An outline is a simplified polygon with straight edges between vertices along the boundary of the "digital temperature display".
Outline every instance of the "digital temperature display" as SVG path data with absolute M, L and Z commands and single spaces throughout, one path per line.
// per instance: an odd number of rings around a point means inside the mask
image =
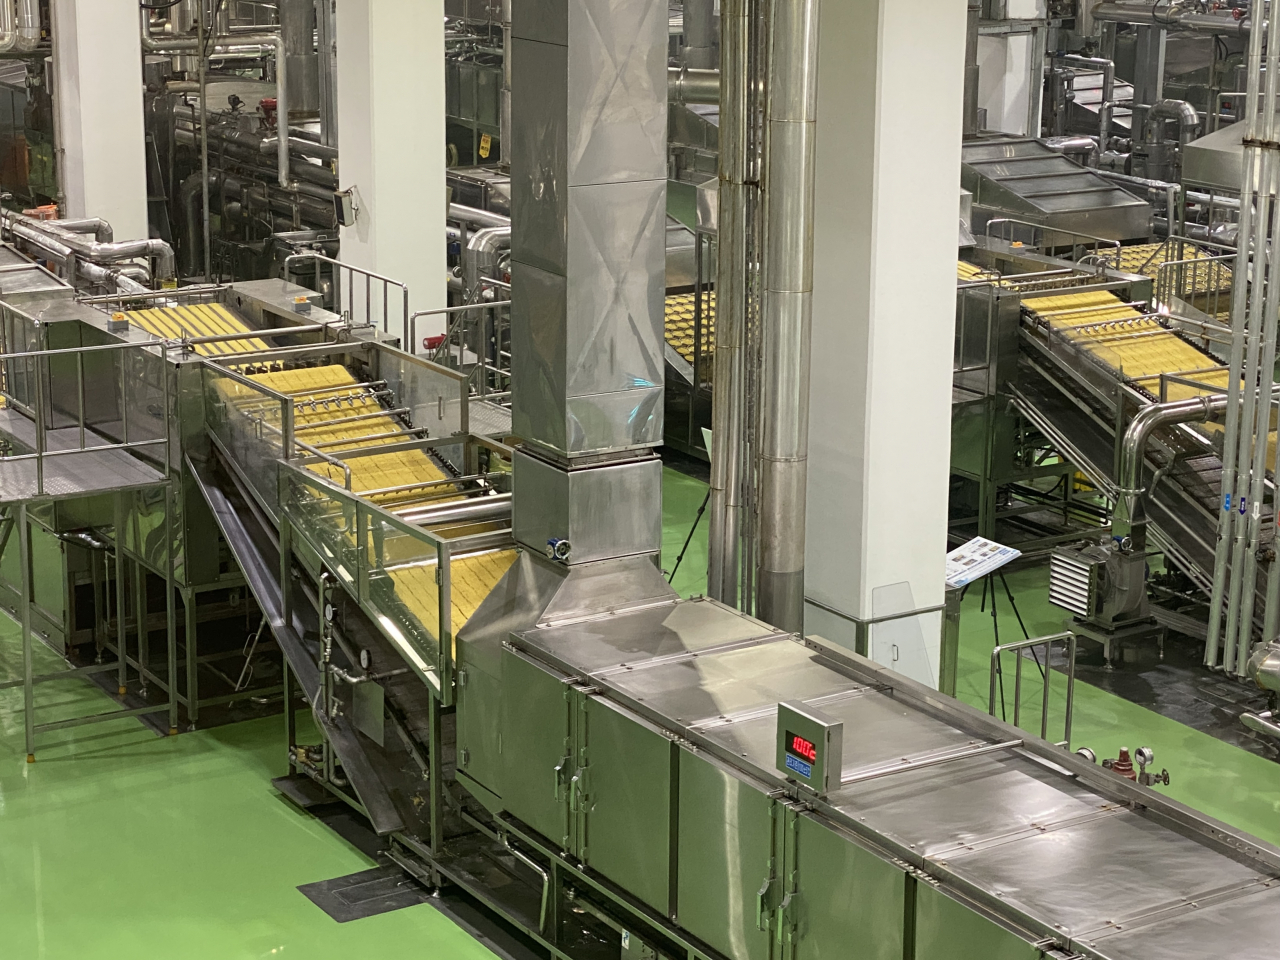
M 817 757 L 817 748 L 814 743 L 802 737 L 788 731 L 786 736 L 788 741 L 788 752 L 801 758 L 811 764 L 815 762 Z
M 833 779 L 838 787 L 843 763 L 843 722 L 800 701 L 787 701 L 779 704 L 776 731 L 776 767 L 789 781 L 809 789 L 821 796 L 825 794 Z

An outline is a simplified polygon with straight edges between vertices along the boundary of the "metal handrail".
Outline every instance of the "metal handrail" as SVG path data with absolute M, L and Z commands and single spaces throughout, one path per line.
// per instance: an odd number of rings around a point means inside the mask
M 992 651 L 989 684 L 989 715 L 996 716 L 997 679 L 1002 678 L 1001 659 L 1003 652 L 1017 652 L 1015 672 L 1014 711 L 1013 726 L 1019 726 L 1021 711 L 1023 658 L 1021 651 L 1044 646 L 1045 656 L 1042 666 L 1044 676 L 1040 738 L 1047 741 L 1052 669 L 1050 663 L 1053 645 L 1061 641 L 1066 645 L 1068 665 L 1064 728 L 1064 740 L 1058 744 L 1070 748 L 1073 721 L 1076 666 L 1077 637 L 1075 633 L 1067 631 L 1060 633 L 996 646 Z M 1005 705 L 1001 687 L 1001 706 Z
M 125 380 L 125 368 L 122 363 L 119 402 L 121 443 L 88 444 L 89 426 L 87 421 L 84 354 L 130 350 L 144 352 L 161 341 L 148 340 L 134 343 L 122 343 L 58 349 L 0 353 L 0 369 L 17 360 L 32 361 L 28 373 L 34 381 L 33 395 L 34 409 L 12 395 L 7 380 L 0 395 L 8 406 L 31 418 L 35 431 L 35 452 L 28 454 L 0 456 L 0 460 L 11 462 L 36 462 L 36 497 L 45 496 L 45 460 L 77 454 L 119 451 L 132 452 L 163 445 L 165 477 L 169 476 L 172 462 L 171 433 L 166 429 L 163 436 L 144 440 L 129 440 L 129 421 Z M 49 377 L 48 362 L 51 357 L 73 357 L 76 361 L 76 385 L 74 395 L 77 399 L 75 425 L 78 432 L 78 446 L 50 451 L 47 446 L 47 412 L 45 406 L 45 390 Z M 170 382 L 166 371 L 161 370 L 160 385 L 163 395 L 163 408 L 167 411 L 170 405 Z M 6 305 L 8 311 L 33 323 L 34 319 L 14 307 Z
M 1117 264 L 1122 244 L 1118 241 L 1099 237 L 1057 227 L 1050 227 L 1021 219 L 1020 218 L 994 218 L 988 221 L 984 231 L 987 238 L 992 239 L 992 227 L 996 225 L 1012 225 L 1029 227 L 1044 234 L 1051 234 L 1069 237 L 1073 240 L 1088 240 L 1093 246 L 1093 254 L 1097 256 L 1103 246 L 1114 250 Z M 1012 243 L 1011 234 L 1007 238 L 1002 230 L 999 239 Z M 1041 241 L 1035 246 L 1044 249 L 1043 235 Z M 1071 246 L 1086 246 L 1089 244 L 1077 244 L 1073 242 Z
M 374 304 L 373 285 L 375 281 L 382 284 L 382 331 L 389 334 L 390 314 L 390 290 L 394 287 L 401 291 L 402 307 L 402 336 L 407 343 L 410 325 L 410 297 L 408 284 L 340 261 L 313 251 L 291 254 L 284 262 L 283 268 L 286 274 L 297 273 L 293 266 L 304 261 L 329 264 L 334 270 L 334 305 L 350 326 L 354 321 L 356 303 L 354 278 L 358 276 L 365 279 L 365 321 L 374 327 Z M 342 288 L 341 271 L 345 271 L 351 275 L 352 281 L 347 288 L 347 310 L 342 310 Z

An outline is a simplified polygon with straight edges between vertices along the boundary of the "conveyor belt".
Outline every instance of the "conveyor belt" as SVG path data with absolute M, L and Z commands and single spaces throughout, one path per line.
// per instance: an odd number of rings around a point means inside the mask
M 131 323 L 158 337 L 169 339 L 192 339 L 250 332 L 250 328 L 222 304 L 210 303 L 131 311 L 122 315 Z M 258 337 L 244 340 L 196 344 L 195 353 L 204 356 L 221 356 L 269 349 L 268 343 Z
M 391 414 L 334 424 L 340 418 L 371 415 L 385 409 L 376 394 L 358 382 L 344 366 L 331 365 L 251 375 L 250 379 L 294 399 L 295 436 L 333 456 L 386 442 L 385 436 L 402 427 Z M 449 480 L 447 474 L 426 451 L 414 449 L 347 458 L 352 475 L 352 492 L 387 510 L 423 501 L 429 495 L 431 506 L 465 499 L 448 483 L 429 488 L 421 485 Z M 515 560 L 515 550 L 504 550 L 455 559 L 452 565 L 452 620 L 455 633 L 472 615 Z M 419 564 L 390 571 L 398 597 L 424 626 L 435 628 L 439 621 L 439 603 L 434 564 Z M 334 464 L 316 463 L 308 469 L 342 486 L 345 480 L 343 471 Z

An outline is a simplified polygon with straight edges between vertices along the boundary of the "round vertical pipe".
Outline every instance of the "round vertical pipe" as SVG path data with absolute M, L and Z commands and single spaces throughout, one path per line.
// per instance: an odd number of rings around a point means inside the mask
M 736 607 L 738 592 L 744 416 L 743 359 L 747 288 L 747 204 L 749 53 L 749 0 L 723 0 L 721 12 L 722 53 L 719 178 L 716 351 L 714 361 L 708 592 L 713 598 Z
M 511 110 L 512 32 L 512 0 L 502 0 L 500 10 L 503 45 L 503 78 L 500 96 L 500 143 L 502 163 L 509 168 L 511 152 Z
M 1232 308 L 1232 341 L 1229 361 L 1228 404 L 1224 438 L 1220 494 L 1224 507 L 1219 517 L 1205 656 L 1205 665 L 1214 668 L 1218 663 L 1223 622 L 1223 609 L 1234 516 L 1234 500 L 1236 480 L 1236 453 L 1240 440 L 1241 372 L 1244 362 L 1248 307 L 1248 283 L 1241 282 L 1234 284 Z M 1254 221 L 1252 197 L 1258 186 L 1258 148 L 1250 144 L 1244 148 L 1244 157 L 1239 230 L 1239 242 L 1235 272 L 1237 278 L 1248 277 L 1256 229 Z M 1246 93 L 1245 140 L 1255 141 L 1258 133 L 1259 78 L 1261 74 L 1263 30 L 1251 32 L 1248 53 L 1250 76 Z
M 715 38 L 714 33 L 715 0 L 684 0 L 683 13 L 684 47 L 683 62 L 686 67 L 697 69 L 710 69 L 716 66 Z
M 1243 401 L 1238 446 L 1236 452 L 1236 499 L 1248 509 L 1258 509 L 1258 504 L 1252 502 L 1252 472 L 1256 447 L 1260 443 L 1265 447 L 1269 430 L 1270 391 L 1268 386 L 1265 404 L 1258 392 L 1263 342 L 1268 328 L 1274 329 L 1274 324 L 1266 313 L 1268 241 L 1267 227 L 1271 217 L 1275 169 L 1275 150 L 1260 146 L 1259 195 L 1256 219 L 1258 236 L 1253 260 L 1246 331 Z M 1235 671 L 1239 647 L 1247 651 L 1251 631 L 1254 589 L 1249 585 L 1246 603 L 1246 556 L 1248 525 L 1242 512 L 1233 525 L 1223 665 L 1228 674 Z M 1264 143 L 1272 141 L 1276 133 L 1277 74 L 1280 70 L 1280 44 L 1267 43 L 1265 90 L 1260 108 L 1262 119 L 1261 138 Z
M 810 340 L 813 280 L 813 223 L 816 125 L 818 0 L 774 0 L 769 74 L 764 201 L 767 234 L 762 349 L 758 614 L 762 619 L 787 631 L 802 632 L 804 615 L 804 569 L 809 403 Z

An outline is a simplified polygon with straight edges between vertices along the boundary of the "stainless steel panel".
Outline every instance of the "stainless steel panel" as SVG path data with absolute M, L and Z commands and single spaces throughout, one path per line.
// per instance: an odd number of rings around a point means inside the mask
M 558 662 L 572 662 L 578 670 L 593 674 L 610 673 L 609 668 L 637 666 L 658 658 L 677 658 L 713 648 L 778 635 L 762 623 L 738 611 L 704 600 L 678 602 L 670 602 L 627 613 L 531 632 L 518 638 L 522 646 L 535 648 Z
M 565 0 L 522 0 L 511 5 L 512 38 L 535 40 L 550 44 L 566 45 L 568 38 L 569 3 Z
M 567 797 L 572 756 L 571 702 L 565 688 L 566 678 L 532 663 L 522 656 L 506 651 L 503 657 L 502 673 L 503 711 L 501 750 L 503 765 L 501 795 L 507 810 L 552 842 L 568 849 L 571 842 Z
M 1137 813 L 1127 811 L 1113 816 L 1044 831 L 1030 837 L 965 853 L 958 851 L 936 861 L 939 867 L 994 894 L 1004 902 L 1050 924 L 1067 935 L 1076 936 L 1112 923 L 1122 923 L 1156 910 L 1261 879 L 1258 870 L 1232 860 Z
M 568 51 L 567 47 L 521 39 L 512 39 L 512 73 L 520 80 L 512 85 L 513 144 L 511 176 L 512 259 L 550 272 L 564 274 L 567 262 L 566 227 L 568 197 L 567 156 L 567 89 Z
M 678 724 L 688 725 L 754 708 L 775 710 L 780 700 L 816 698 L 859 689 L 860 685 L 828 668 L 814 654 L 789 638 L 756 646 L 710 653 L 680 662 L 664 664 L 610 675 L 605 682 L 652 710 L 659 711 Z M 769 756 L 773 754 L 771 738 Z
M 848 774 L 860 769 L 975 742 L 965 732 L 898 704 L 891 698 L 859 686 L 854 689 L 860 695 L 833 699 L 819 704 L 822 712 L 844 723 L 843 773 Z M 763 772 L 772 774 L 775 766 L 776 744 L 776 704 L 771 704 L 756 715 L 719 725 L 709 724 L 698 732 L 743 758 Z M 818 698 L 837 692 L 829 680 L 824 684 L 815 679 L 810 689 L 797 695 L 811 703 Z M 814 667 L 830 677 L 840 676 L 817 662 Z M 829 799 L 840 806 L 845 792 L 837 792 Z M 777 700 L 789 699 L 780 695 Z
M 649 180 L 665 182 L 666 172 L 668 15 L 666 0 L 569 0 L 568 125 L 568 184 L 573 185 Z
M 511 266 L 513 298 L 511 321 L 512 357 L 512 387 L 517 401 L 513 404 L 512 427 L 518 436 L 535 439 L 552 449 L 563 450 L 568 446 L 568 433 L 566 389 L 566 280 L 562 275 L 513 259 Z
M 1154 924 L 1131 924 L 1120 930 L 1109 930 L 1097 937 L 1087 937 L 1077 942 L 1105 960 L 1204 960 L 1209 957 L 1229 957 L 1233 960 L 1273 960 L 1280 952 L 1280 890 L 1274 883 L 1269 887 L 1260 888 L 1249 895 L 1219 903 L 1187 906 L 1179 916 Z
M 576 564 L 644 553 L 657 553 L 661 547 L 661 495 L 662 463 L 656 458 L 602 468 L 567 470 L 517 451 L 514 460 L 514 482 L 520 491 L 513 518 L 515 540 L 536 551 L 546 550 L 550 542 L 568 541 L 572 549 L 567 563 Z
M 927 883 L 916 883 L 915 888 L 915 949 L 913 960 L 1043 960 L 1044 954 L 1025 938 L 1007 930 Z
M 586 807 L 586 829 L 578 836 L 578 856 L 584 862 L 665 916 L 671 912 L 672 886 L 671 837 L 677 752 L 672 739 L 599 697 L 585 699 L 586 724 L 579 728 L 579 757 L 585 757 Z
M 829 798 L 834 807 L 926 857 L 941 857 L 973 844 L 1116 810 L 1117 806 L 1032 760 L 1010 754 L 975 758 L 912 773 L 903 773 L 846 787 Z M 851 753 L 868 753 L 870 744 L 879 741 L 885 748 L 873 763 L 893 758 L 888 749 L 901 743 L 897 719 L 890 713 L 867 728 L 851 726 L 853 744 L 844 748 L 847 760 Z M 864 697 L 848 706 L 878 709 L 881 697 Z M 896 751 L 904 755 L 919 753 L 922 742 L 904 743 Z M 824 711 L 839 714 L 838 708 L 824 707 Z M 866 761 L 854 755 L 854 764 Z
M 833 833 L 828 826 L 808 816 L 800 816 L 797 821 L 795 867 L 799 873 L 794 910 L 797 943 L 794 955 L 797 960 L 847 960 L 854 955 L 860 960 L 900 960 L 904 955 L 904 926 L 906 881 L 905 872 L 851 840 Z
M 763 790 L 705 757 L 682 748 L 679 761 L 678 884 L 677 916 L 681 926 L 723 954 L 742 960 L 769 960 L 771 934 L 763 910 L 772 904 L 761 897 L 761 892 L 776 905 L 776 884 L 769 883 L 773 875 L 774 803 Z

